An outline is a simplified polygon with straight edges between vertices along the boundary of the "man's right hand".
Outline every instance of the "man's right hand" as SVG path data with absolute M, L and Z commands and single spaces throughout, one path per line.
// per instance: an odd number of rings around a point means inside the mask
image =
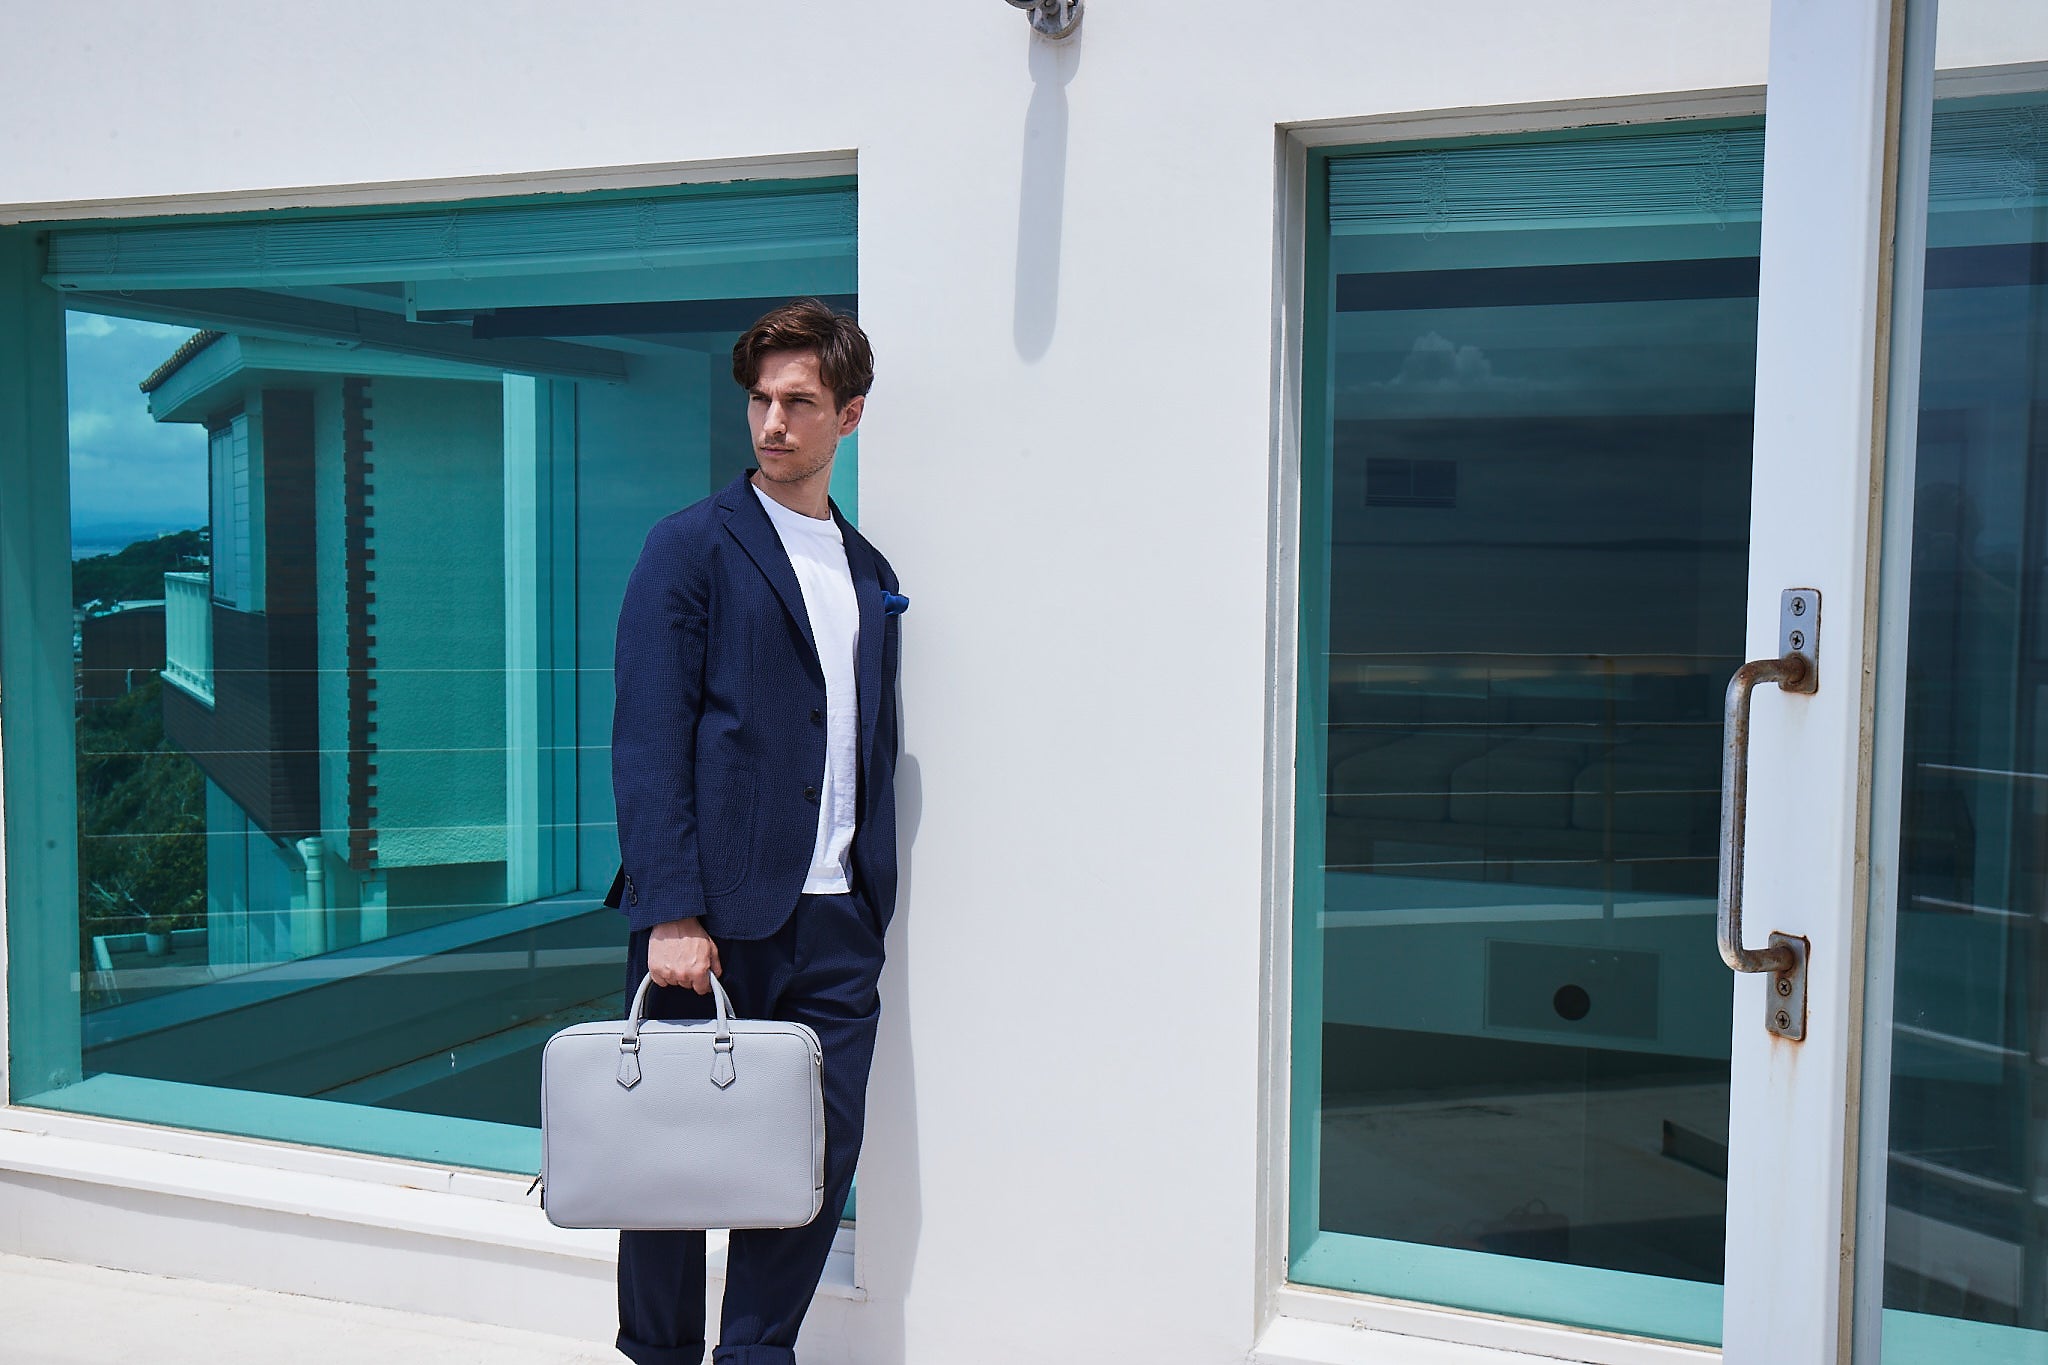
M 699 995 L 709 994 L 711 975 L 720 971 L 718 948 L 698 919 L 694 917 L 657 924 L 651 931 L 648 949 L 648 973 L 658 986 L 686 986 Z

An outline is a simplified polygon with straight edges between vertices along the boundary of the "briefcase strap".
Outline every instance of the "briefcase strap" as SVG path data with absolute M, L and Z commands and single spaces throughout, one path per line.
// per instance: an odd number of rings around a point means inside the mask
M 617 1081 L 622 1088 L 630 1089 L 642 1079 L 639 1058 L 639 1035 L 653 978 L 649 974 L 643 976 L 636 991 L 619 1044 L 620 1055 Z M 721 1089 L 731 1085 L 736 1075 L 732 1057 L 732 1005 L 715 972 L 709 977 L 716 1013 L 716 1025 L 711 1083 Z

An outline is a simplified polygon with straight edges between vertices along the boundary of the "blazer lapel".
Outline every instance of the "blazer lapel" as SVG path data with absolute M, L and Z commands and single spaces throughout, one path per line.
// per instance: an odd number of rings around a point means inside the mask
M 860 722 L 860 752 L 863 772 L 868 766 L 880 708 L 881 664 L 886 619 L 883 610 L 882 590 L 873 552 L 859 534 L 833 509 L 841 527 L 858 608 L 859 635 L 857 647 L 857 692 Z
M 786 550 L 745 475 L 728 488 L 719 503 L 727 510 L 726 527 L 760 569 L 798 627 L 807 645 L 811 664 L 822 680 L 817 648 L 800 587 Z

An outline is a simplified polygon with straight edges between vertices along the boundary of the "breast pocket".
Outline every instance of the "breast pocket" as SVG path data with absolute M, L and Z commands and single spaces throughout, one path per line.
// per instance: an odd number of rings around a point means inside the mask
M 744 879 L 750 869 L 755 797 L 753 774 L 743 769 L 699 769 L 697 783 L 700 873 L 706 896 L 718 896 L 734 891 Z

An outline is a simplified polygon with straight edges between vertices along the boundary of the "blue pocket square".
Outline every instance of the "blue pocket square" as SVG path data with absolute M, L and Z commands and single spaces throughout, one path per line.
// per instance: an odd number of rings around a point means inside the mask
M 883 595 L 883 607 L 885 616 L 891 616 L 903 614 L 909 608 L 909 600 L 906 596 L 884 590 Z

